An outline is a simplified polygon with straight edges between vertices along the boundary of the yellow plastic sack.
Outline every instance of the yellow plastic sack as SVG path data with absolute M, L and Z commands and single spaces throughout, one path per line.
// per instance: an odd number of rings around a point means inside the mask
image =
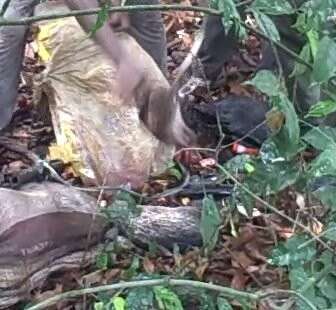
M 124 105 L 117 94 L 116 69 L 113 63 L 105 57 L 99 46 L 94 43 L 81 28 L 74 17 L 53 21 L 44 21 L 39 24 L 40 32 L 36 42 L 40 59 L 46 63 L 46 69 L 43 75 L 42 82 L 36 83 L 37 88 L 42 88 L 48 98 L 57 144 L 50 147 L 50 158 L 56 158 L 71 162 L 76 173 L 80 175 L 86 184 L 103 184 L 113 186 L 129 183 L 134 186 L 139 186 L 146 180 L 151 172 L 159 172 L 165 167 L 165 162 L 173 156 L 174 148 L 158 141 L 139 119 L 139 113 L 136 100 L 144 100 L 144 97 L 134 98 L 130 104 Z M 119 36 L 128 49 L 135 53 L 135 59 L 145 65 L 148 80 L 153 87 L 169 87 L 168 82 L 152 59 L 137 43 L 132 37 L 124 33 Z M 36 10 L 40 14 L 68 10 L 63 6 L 48 4 L 50 8 L 43 7 Z

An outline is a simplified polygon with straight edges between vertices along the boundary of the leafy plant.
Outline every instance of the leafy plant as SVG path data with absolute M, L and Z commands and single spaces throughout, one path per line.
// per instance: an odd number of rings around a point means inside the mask
M 212 251 L 216 245 L 218 238 L 219 227 L 221 223 L 221 217 L 218 209 L 216 203 L 213 198 L 205 197 L 203 200 L 202 205 L 201 224 L 200 228 L 203 241 L 203 245 L 208 251 Z

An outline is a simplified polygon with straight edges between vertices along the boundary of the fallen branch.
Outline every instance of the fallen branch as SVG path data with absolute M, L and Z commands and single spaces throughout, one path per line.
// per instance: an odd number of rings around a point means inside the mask
M 230 288 L 208 283 L 190 280 L 186 280 L 163 278 L 164 279 L 147 280 L 133 281 L 89 288 L 71 291 L 54 296 L 46 300 L 31 307 L 27 308 L 27 310 L 41 310 L 56 304 L 56 303 L 65 299 L 77 297 L 84 295 L 123 289 L 127 289 L 141 287 L 150 287 L 163 285 L 172 287 L 177 286 L 186 286 L 200 289 L 204 289 L 214 291 L 232 299 L 244 299 L 253 302 L 259 302 L 266 298 L 273 296 L 279 293 L 284 293 L 295 296 L 304 302 L 311 310 L 316 310 L 315 306 L 303 296 L 297 292 L 281 290 L 266 293 L 261 291 L 254 293 L 250 293 L 237 290 Z

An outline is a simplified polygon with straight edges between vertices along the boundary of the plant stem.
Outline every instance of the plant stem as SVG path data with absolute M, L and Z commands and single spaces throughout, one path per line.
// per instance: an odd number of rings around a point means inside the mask
M 109 12 L 124 12 L 147 11 L 189 11 L 203 13 L 207 15 L 223 16 L 223 12 L 211 8 L 183 5 L 131 5 L 129 6 L 117 6 L 109 8 Z M 17 19 L 8 19 L 0 18 L 0 27 L 3 26 L 28 25 L 39 21 L 78 16 L 91 15 L 97 15 L 101 10 L 101 8 L 94 8 L 96 9 L 78 10 L 74 10 L 69 12 L 57 14 L 45 14 L 38 16 L 29 17 Z M 297 61 L 311 69 L 312 69 L 312 65 L 304 60 L 296 53 L 281 43 L 270 38 L 265 34 L 247 25 L 243 21 L 239 21 L 240 24 L 247 29 L 258 36 L 269 41 L 276 46 L 281 49 L 291 57 Z M 6 3 L 11 1 L 7 0 L 2 9 L 3 12 Z M 236 6 L 245 5 L 244 1 Z
M 297 222 L 292 218 L 278 210 L 278 209 L 270 204 L 259 197 L 240 182 L 232 175 L 222 166 L 218 164 L 217 165 L 218 169 L 224 173 L 227 176 L 238 186 L 245 192 L 259 202 L 269 210 L 290 222 L 291 223 L 296 225 L 302 229 L 303 231 L 307 233 L 332 253 L 335 253 L 335 250 L 332 248 L 318 236 L 312 232 L 309 228 L 300 223 Z
M 250 293 L 239 291 L 234 289 L 221 286 L 209 283 L 202 282 L 190 280 L 164 278 L 162 279 L 133 281 L 101 286 L 96 287 L 70 291 L 65 293 L 60 294 L 47 299 L 31 307 L 27 308 L 27 310 L 39 310 L 44 309 L 51 306 L 64 299 L 78 297 L 83 295 L 109 291 L 116 290 L 133 288 L 140 287 L 150 287 L 163 285 L 172 286 L 187 286 L 201 289 L 205 289 L 215 291 L 224 295 L 231 298 L 240 299 L 247 299 L 251 301 L 257 302 L 260 298 L 258 293 Z
M 281 293 L 285 293 L 296 297 L 302 301 L 312 310 L 316 310 L 316 307 L 308 300 L 299 293 L 291 290 L 275 290 L 271 292 L 262 292 L 250 293 L 237 290 L 230 288 L 208 283 L 198 281 L 178 279 L 172 279 L 168 278 L 148 280 L 143 280 L 126 282 L 107 285 L 71 291 L 54 296 L 26 309 L 29 310 L 40 310 L 51 306 L 64 299 L 78 297 L 83 295 L 116 290 L 141 287 L 166 286 L 184 286 L 215 291 L 229 298 L 238 300 L 241 299 L 248 300 L 251 302 L 258 302 L 262 300 Z

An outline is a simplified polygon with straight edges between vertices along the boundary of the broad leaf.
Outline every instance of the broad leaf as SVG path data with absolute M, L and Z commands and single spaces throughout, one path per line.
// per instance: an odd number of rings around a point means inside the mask
M 279 79 L 270 71 L 268 70 L 260 70 L 254 77 L 253 79 L 244 83 L 246 85 L 251 85 L 255 87 L 260 91 L 265 94 L 271 97 L 274 96 L 278 96 L 281 91 L 281 87 Z
M 336 176 L 336 147 L 332 145 L 329 148 L 325 150 L 311 163 L 309 171 L 310 176 L 314 178 L 318 178 L 324 176 Z
M 179 298 L 174 292 L 169 289 L 165 287 L 154 287 L 154 292 L 156 301 L 160 310 L 183 310 L 183 307 L 181 302 Z
M 326 101 L 321 101 L 311 107 L 306 117 L 324 117 L 336 111 L 336 102 L 332 100 L 324 100 Z
M 312 59 L 312 54 L 310 45 L 308 43 L 304 45 L 301 51 L 299 56 L 305 61 L 309 63 L 311 63 Z M 291 73 L 291 77 L 295 76 L 299 76 L 303 74 L 308 70 L 307 66 L 298 62 L 295 62 L 295 64 L 294 71 Z
M 217 309 L 220 310 L 233 310 L 232 306 L 230 304 L 227 299 L 221 296 L 218 296 L 217 301 Z
M 150 310 L 154 309 L 154 295 L 152 289 L 148 288 L 137 288 L 131 290 L 126 299 L 127 307 L 128 310 L 140 310 L 138 309 L 146 310 Z
M 335 75 L 336 71 L 336 42 L 328 37 L 324 37 L 319 43 L 319 44 L 313 68 L 313 77 L 316 82 L 322 83 L 328 81 L 331 77 Z
M 307 32 L 307 36 L 309 41 L 310 48 L 313 59 L 315 61 L 317 53 L 319 41 L 319 34 L 315 31 L 311 29 Z M 310 63 L 310 61 L 306 59 L 305 60 Z
M 336 128 L 326 127 L 315 127 L 306 133 L 302 138 L 304 141 L 308 143 L 316 149 L 322 151 L 330 147 L 330 145 L 334 145 L 336 148 Z
M 235 4 L 234 0 L 215 0 L 217 1 L 212 1 L 212 5 L 222 12 L 223 16 L 222 17 L 222 21 L 224 28 L 225 32 L 227 33 L 232 29 L 230 28 L 235 27 L 235 31 L 239 38 L 243 38 L 246 37 L 246 31 L 239 23 L 240 20 L 241 22 L 241 18 Z
M 254 9 L 261 11 L 266 14 L 273 15 L 279 15 L 290 14 L 294 13 L 294 9 L 293 8 L 289 2 L 285 0 L 255 0 L 252 5 L 251 7 Z
M 323 235 L 327 240 L 336 241 L 336 224 L 335 222 L 331 222 L 326 228 L 326 229 Z
M 96 257 L 96 267 L 99 269 L 103 269 L 103 270 L 108 268 L 110 264 L 110 254 L 105 252 L 101 252 L 103 253 L 99 253 Z
M 319 300 L 316 295 L 316 290 L 314 285 L 313 284 L 314 278 L 313 280 L 310 276 L 302 266 L 298 267 L 290 270 L 289 274 L 289 278 L 292 290 L 297 291 L 300 293 L 311 302 L 315 305 Z M 307 310 L 311 309 L 308 305 L 301 300 L 297 298 L 296 309 L 301 310 Z
M 268 261 L 271 264 L 279 266 L 284 266 L 297 267 L 302 266 L 305 262 L 309 262 L 316 255 L 315 242 L 312 242 L 303 247 L 300 246 L 310 239 L 310 237 L 303 235 L 295 235 L 295 236 L 287 240 L 287 242 L 279 244 L 278 246 L 274 248 L 270 257 Z
M 330 208 L 334 211 L 336 211 L 336 184 L 332 184 L 330 185 L 326 185 L 319 188 L 315 191 L 313 193 L 314 196 L 322 202 L 322 204 Z M 336 231 L 333 232 L 336 238 Z
M 300 175 L 300 171 L 297 167 L 297 164 L 294 162 L 286 162 L 288 161 L 271 163 L 266 164 L 261 161 L 257 161 L 254 165 L 255 170 L 252 174 L 251 172 L 245 182 L 250 186 L 248 186 L 254 193 L 262 195 L 271 194 L 277 193 L 294 184 L 295 184 Z
M 278 108 L 285 116 L 285 123 L 277 135 L 275 135 L 272 139 L 281 153 L 282 153 L 285 158 L 290 158 L 298 153 L 300 146 L 299 144 L 300 140 L 300 133 L 299 120 L 293 105 L 285 95 L 281 94 L 278 96 L 271 99 L 273 106 Z
M 336 301 L 336 293 L 335 295 L 336 289 L 336 277 L 330 274 L 329 274 L 320 281 L 317 286 L 320 290 L 322 294 L 330 300 L 334 302 Z
M 126 306 L 126 303 L 125 299 L 119 296 L 115 296 L 117 297 L 113 297 L 112 302 L 114 309 L 115 310 L 124 310 Z
M 265 14 L 256 10 L 252 10 L 253 14 L 256 20 L 258 25 L 263 33 L 269 38 L 270 38 L 275 41 L 280 41 L 280 35 L 273 21 Z
M 204 292 L 200 295 L 200 300 L 201 304 L 200 305 L 199 310 L 216 310 L 216 306 L 214 300 L 214 299 L 211 295 Z
M 203 246 L 210 251 L 212 251 L 216 245 L 218 239 L 218 235 L 219 227 L 221 224 L 221 217 L 215 201 L 211 198 L 205 197 L 202 202 L 201 225 L 200 229 L 201 233 L 203 242 Z

